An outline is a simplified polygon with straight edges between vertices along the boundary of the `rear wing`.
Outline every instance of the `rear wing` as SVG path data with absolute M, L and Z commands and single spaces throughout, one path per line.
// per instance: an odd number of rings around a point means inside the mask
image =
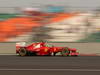
M 24 46 L 26 46 L 26 42 L 18 42 L 17 44 L 16 42 L 16 46 L 26 47 Z

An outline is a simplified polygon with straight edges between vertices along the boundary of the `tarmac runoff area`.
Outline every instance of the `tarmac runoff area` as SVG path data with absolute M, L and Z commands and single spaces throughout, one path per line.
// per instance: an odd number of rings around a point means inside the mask
M 90 75 L 100 75 L 100 56 L 84 56 L 74 57 L 70 57 L 54 56 L 56 57 L 52 56 L 51 57 L 49 56 L 30 56 L 22 57 L 14 55 L 0 55 L 0 75 L 69 75 L 67 74 L 72 75 L 85 75 L 83 74 Z

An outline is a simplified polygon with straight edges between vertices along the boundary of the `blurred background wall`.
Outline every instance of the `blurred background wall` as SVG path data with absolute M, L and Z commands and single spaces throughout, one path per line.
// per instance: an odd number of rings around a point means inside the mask
M 4 42 L 0 43 L 0 55 L 3 54 L 11 54 L 9 55 L 14 54 L 16 53 L 16 50 L 15 43 L 10 43 L 12 42 L 8 43 L 2 43 Z
M 60 5 L 65 6 L 78 7 L 80 10 L 81 8 L 79 7 L 87 7 L 82 9 L 88 9 L 89 6 L 91 9 L 95 9 L 93 8 L 98 7 L 100 6 L 100 0 L 73 0 L 75 1 L 71 0 L 57 0 L 53 1 L 49 0 L 0 0 L 0 7 L 28 7 L 35 6 L 46 5 L 50 4 L 51 6 L 51 4 L 54 5 Z
M 9 42 L 28 41 L 42 41 L 40 40 L 59 42 L 100 42 L 100 16 L 99 7 L 100 1 L 98 0 L 89 0 L 85 1 L 81 0 L 77 0 L 73 1 L 73 0 L 68 1 L 64 0 L 62 1 L 54 0 L 56 1 L 46 0 L 42 1 L 38 0 L 17 0 L 0 0 L 0 29 L 0 41 L 3 42 Z

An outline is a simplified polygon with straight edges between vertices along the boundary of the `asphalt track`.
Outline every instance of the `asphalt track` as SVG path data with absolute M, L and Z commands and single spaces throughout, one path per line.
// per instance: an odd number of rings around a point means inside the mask
M 59 56 L 53 57 L 48 56 L 44 57 L 46 56 L 39 57 L 41 56 L 33 57 L 35 56 L 29 57 L 21 57 L 13 55 L 0 55 L 0 75 L 69 75 L 67 74 L 72 75 L 100 75 L 100 56 L 87 56 L 71 57 L 63 57 Z

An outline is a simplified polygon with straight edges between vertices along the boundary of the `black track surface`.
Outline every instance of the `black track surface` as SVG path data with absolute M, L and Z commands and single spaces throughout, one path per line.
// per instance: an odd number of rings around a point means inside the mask
M 88 75 L 100 75 L 100 57 L 98 56 L 88 56 L 72 57 L 63 57 L 59 56 L 53 57 L 48 56 L 44 57 L 46 56 L 40 56 L 42 57 L 38 56 L 37 57 L 35 56 L 28 57 L 12 56 L 14 55 L 10 56 L 6 56 L 2 55 L 0 57 L 0 75 L 69 75 L 67 74 L 74 75 L 85 75 L 83 74 Z M 46 70 L 47 69 L 49 70 Z

